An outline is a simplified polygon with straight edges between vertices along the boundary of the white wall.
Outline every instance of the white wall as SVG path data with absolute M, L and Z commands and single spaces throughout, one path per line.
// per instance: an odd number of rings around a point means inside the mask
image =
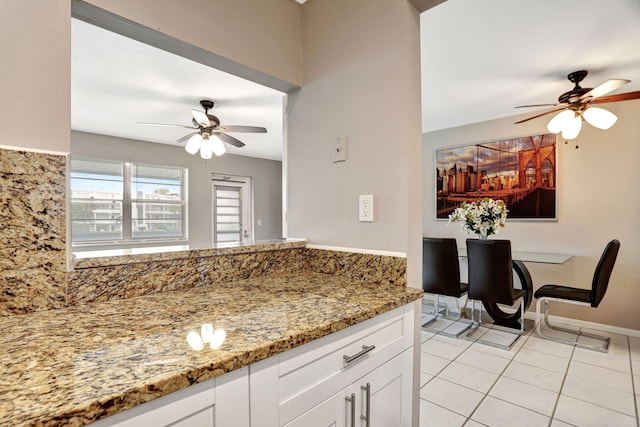
M 640 227 L 638 223 L 640 204 L 638 161 L 640 157 L 640 101 L 625 101 L 604 106 L 620 118 L 609 131 L 598 130 L 585 123 L 577 141 L 579 149 L 574 149 L 575 143 L 564 144 L 560 137 L 558 145 L 558 222 L 509 222 L 497 237 L 511 239 L 514 250 L 531 251 L 544 251 L 575 254 L 574 258 L 563 265 L 552 265 L 528 263 L 536 288 L 548 282 L 586 288 L 590 288 L 594 268 L 607 242 L 615 237 L 621 241 L 621 248 L 606 296 L 597 309 L 579 307 L 554 311 L 557 315 L 640 330 L 640 317 L 637 313 L 637 306 L 640 299 Z M 460 234 L 458 225 L 435 220 L 435 168 L 434 153 L 437 148 L 470 144 L 544 133 L 549 118 L 540 118 L 518 125 L 512 123 L 531 114 L 522 115 L 423 134 L 424 236 L 454 236 L 462 246 L 467 235 Z M 533 303 L 530 309 L 535 310 Z
M 303 9 L 304 86 L 289 96 L 288 107 L 289 116 L 287 158 L 288 184 L 288 237 L 308 237 L 311 243 L 402 252 L 409 252 L 409 285 L 419 286 L 419 274 L 410 257 L 422 249 L 416 245 L 420 237 L 420 132 L 419 25 L 418 14 L 410 4 L 404 1 L 384 0 L 324 0 L 308 2 Z M 358 223 L 358 195 L 374 194 L 375 223 Z M 347 162 L 331 163 L 330 142 L 338 136 L 346 136 L 348 141 Z
M 189 244 L 195 247 L 209 247 L 212 242 L 212 204 L 211 173 L 252 177 L 254 190 L 254 220 L 262 219 L 262 225 L 258 227 L 254 224 L 254 240 L 282 238 L 282 162 L 278 161 L 228 154 L 205 161 L 198 157 L 187 154 L 182 147 L 73 131 L 71 135 L 71 154 L 78 155 L 141 162 L 152 164 L 186 167 L 189 171 L 189 209 L 188 213 L 189 229 Z
M 2 0 L 0 4 L 0 76 L 0 91 L 2 100 L 0 104 L 0 127 L 2 134 L 0 146 L 15 147 L 63 153 L 69 153 L 70 113 L 70 0 L 53 0 L 44 2 L 39 0 Z
M 301 37 L 300 6 L 291 0 L 271 0 L 267 1 L 241 0 L 226 1 L 222 0 L 190 0 L 186 1 L 164 0 L 87 0 L 88 3 L 181 41 L 215 54 L 230 61 L 220 65 L 222 70 L 235 74 L 239 72 L 248 73 L 252 76 L 259 76 L 252 71 L 264 72 L 264 79 L 274 78 L 299 87 L 302 81 L 301 62 L 302 46 Z M 259 82 L 269 86 L 269 81 Z M 250 78 L 249 74 L 241 76 Z

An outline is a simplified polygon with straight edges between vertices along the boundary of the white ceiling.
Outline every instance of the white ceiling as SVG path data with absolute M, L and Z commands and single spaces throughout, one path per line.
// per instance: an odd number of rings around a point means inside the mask
M 261 126 L 267 128 L 268 134 L 229 133 L 247 145 L 239 149 L 226 144 L 227 152 L 255 157 L 282 160 L 283 122 L 283 93 L 150 46 L 78 20 L 72 19 L 72 50 L 71 127 L 75 130 L 153 142 L 171 144 L 193 130 L 182 128 L 140 125 L 136 122 L 165 123 L 192 126 L 191 109 L 202 110 L 198 100 L 209 99 L 216 103 L 210 113 L 218 117 L 223 125 L 238 125 Z
M 559 95 L 572 89 L 573 85 L 565 77 L 569 73 L 583 68 L 590 72 L 581 87 L 594 87 L 609 79 L 618 78 L 633 81 L 611 94 L 640 90 L 640 0 L 448 0 L 421 15 L 422 85 L 422 100 L 423 132 L 446 128 L 525 113 L 544 112 L 545 108 L 515 109 L 514 106 L 556 102 Z M 537 119 L 546 124 L 553 115 Z
M 518 105 L 556 102 L 558 95 L 573 88 L 565 76 L 570 72 L 585 68 L 590 72 L 581 86 L 593 87 L 611 78 L 631 79 L 631 83 L 614 92 L 619 93 L 640 90 L 640 0 L 448 0 L 421 15 L 422 85 L 422 127 L 424 132 L 510 116 L 531 111 L 532 115 L 545 109 L 513 109 Z M 266 126 L 268 134 L 231 134 L 247 144 L 241 149 L 227 146 L 229 153 L 281 160 L 283 133 L 282 93 L 231 75 L 74 19 L 72 23 L 72 129 L 127 138 L 170 144 L 187 133 L 189 129 L 143 126 L 136 122 L 155 122 L 191 125 L 190 109 L 200 109 L 199 99 L 211 99 L 217 103 L 211 113 L 220 118 L 223 125 Z

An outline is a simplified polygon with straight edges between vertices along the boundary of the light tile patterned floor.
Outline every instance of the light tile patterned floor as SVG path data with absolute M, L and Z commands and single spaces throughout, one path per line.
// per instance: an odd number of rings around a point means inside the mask
M 612 340 L 608 353 L 602 353 L 541 339 L 531 333 L 532 325 L 526 323 L 529 331 L 517 341 L 511 350 L 504 350 L 463 339 L 455 339 L 422 331 L 420 427 L 539 426 L 550 427 L 584 426 L 639 427 L 638 408 L 640 404 L 640 338 L 606 333 Z

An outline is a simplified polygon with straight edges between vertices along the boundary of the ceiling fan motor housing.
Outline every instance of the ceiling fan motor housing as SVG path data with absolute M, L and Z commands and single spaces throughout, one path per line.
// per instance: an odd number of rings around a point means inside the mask
M 575 84 L 574 88 L 570 91 L 563 93 L 558 99 L 560 103 L 572 104 L 580 101 L 580 97 L 584 94 L 593 89 L 591 88 L 582 88 L 579 84 L 586 76 L 589 73 L 585 70 L 580 70 L 571 73 L 567 76 L 568 80 Z

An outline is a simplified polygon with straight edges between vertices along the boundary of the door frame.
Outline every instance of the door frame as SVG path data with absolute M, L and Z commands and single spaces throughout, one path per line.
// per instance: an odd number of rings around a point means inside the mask
M 240 188 L 241 196 L 241 236 L 242 234 L 241 244 L 250 244 L 254 239 L 254 220 L 253 197 L 253 186 L 251 177 L 212 173 L 211 196 L 211 219 L 212 229 L 211 240 L 212 244 L 216 244 L 216 231 L 215 204 L 216 197 L 215 192 L 216 186 L 223 186 Z

